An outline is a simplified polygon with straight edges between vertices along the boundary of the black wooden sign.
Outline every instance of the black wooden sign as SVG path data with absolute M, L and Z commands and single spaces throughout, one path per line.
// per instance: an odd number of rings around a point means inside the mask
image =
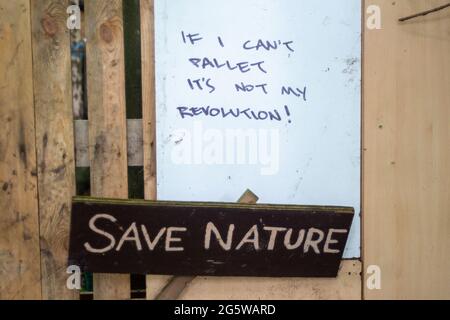
M 75 198 L 73 202 L 70 241 L 69 264 L 80 266 L 84 271 L 104 273 L 122 273 L 176 275 L 302 277 L 336 277 L 349 232 L 353 215 L 353 208 L 336 207 L 268 205 L 261 204 L 251 205 L 224 203 L 191 203 Z

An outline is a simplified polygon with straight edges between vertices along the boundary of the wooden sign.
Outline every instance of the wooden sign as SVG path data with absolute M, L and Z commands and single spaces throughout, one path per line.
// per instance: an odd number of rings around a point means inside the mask
M 83 271 L 103 273 L 122 273 L 176 275 L 290 277 L 336 277 L 353 217 L 353 208 L 339 207 L 271 205 L 252 205 L 225 203 L 208 203 L 158 202 L 135 200 L 118 200 L 83 198 L 73 198 L 69 256 L 69 265 L 78 265 Z

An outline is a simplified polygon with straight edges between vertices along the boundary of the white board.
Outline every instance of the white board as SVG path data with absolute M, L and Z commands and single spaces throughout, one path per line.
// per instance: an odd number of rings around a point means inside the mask
M 361 69 L 361 0 L 226 0 L 155 0 L 157 142 L 158 200 L 214 201 L 236 201 L 248 187 L 260 197 L 260 203 L 351 206 L 355 208 L 355 215 L 344 258 L 360 257 L 360 212 L 361 96 L 360 91 Z

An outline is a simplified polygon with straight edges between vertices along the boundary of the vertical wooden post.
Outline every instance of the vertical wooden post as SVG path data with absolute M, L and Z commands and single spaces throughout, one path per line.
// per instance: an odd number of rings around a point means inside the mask
M 104 1 L 96 0 L 85 1 L 85 14 L 87 42 L 87 66 L 89 134 L 90 146 L 91 181 L 91 195 L 96 196 L 123 198 L 128 198 L 127 163 L 127 151 L 125 90 L 122 0 L 116 0 Z M 130 299 L 130 280 L 129 275 L 117 275 L 95 274 L 94 279 L 94 299 Z
M 35 103 L 36 141 L 38 171 L 39 210 L 41 254 L 42 288 L 42 299 L 75 299 L 79 293 L 75 290 L 69 290 L 66 285 L 68 275 L 66 271 L 67 266 L 68 244 L 71 198 L 75 193 L 75 177 L 72 104 L 70 44 L 70 34 L 66 25 L 68 0 L 36 0 L 32 2 L 33 54 L 34 61 L 33 72 Z
M 35 132 L 33 96 L 30 9 L 30 0 L 18 0 L 16 1 L 1 1 L 0 6 L 0 137 L 0 299 L 41 299 L 38 211 L 36 165 Z
M 140 0 L 141 44 L 142 76 L 142 97 L 143 119 L 143 139 L 144 161 L 144 189 L 145 199 L 150 200 L 157 200 L 157 194 L 156 159 L 156 119 L 155 96 L 155 67 L 154 60 L 155 56 L 154 51 L 154 0 Z M 159 292 L 166 284 L 171 277 L 167 276 L 148 275 L 146 279 L 147 295 L 147 299 L 154 299 Z
M 144 166 L 145 198 L 148 200 L 156 200 L 156 190 L 157 186 L 156 169 L 156 121 L 155 98 L 155 66 L 154 61 L 155 57 L 154 50 L 154 9 L 153 0 L 141 0 L 140 4 L 141 26 L 141 43 L 142 77 L 142 96 L 144 143 Z
M 449 10 L 443 11 L 402 23 L 398 23 L 398 18 L 437 7 L 445 2 L 437 0 L 423 1 L 419 0 L 401 1 L 376 0 L 369 3 L 379 6 L 383 14 L 381 30 L 368 30 L 365 34 L 364 67 L 364 181 L 363 224 L 364 298 L 369 299 L 450 299 L 450 199 L 449 195 L 450 175 L 449 121 L 450 117 L 450 71 Z M 381 289 L 372 289 L 366 286 L 366 281 L 376 280 L 377 275 L 381 277 Z M 375 266 L 374 273 L 365 272 L 371 266 Z

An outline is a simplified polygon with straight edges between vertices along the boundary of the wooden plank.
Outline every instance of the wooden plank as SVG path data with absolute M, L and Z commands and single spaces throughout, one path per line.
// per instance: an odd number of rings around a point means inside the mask
M 85 168 L 90 166 L 89 143 L 89 120 L 74 120 L 74 129 L 75 151 L 75 163 L 77 168 Z
M 154 11 L 153 0 L 141 0 L 140 4 L 141 24 L 141 48 L 142 70 L 142 92 L 143 122 L 143 138 L 144 160 L 144 177 L 145 199 L 150 200 L 156 200 L 156 190 L 157 186 L 156 169 L 156 126 L 155 91 L 154 39 Z
M 375 265 L 381 268 L 381 290 L 371 290 L 364 285 L 364 295 L 366 299 L 450 299 L 450 219 L 449 210 L 450 160 L 449 137 L 450 73 L 449 9 L 403 23 L 397 22 L 398 18 L 439 6 L 446 2 L 441 0 L 423 1 L 419 0 L 401 1 L 376 0 L 369 3 L 380 6 L 382 14 L 382 30 L 366 31 L 365 41 L 364 112 L 364 184 L 363 229 L 364 233 L 363 250 L 364 268 Z
M 155 95 L 155 68 L 154 59 L 155 55 L 154 50 L 154 0 L 140 0 L 141 43 L 142 93 L 143 138 L 144 162 L 144 197 L 148 200 L 157 200 L 156 156 L 156 118 Z M 146 278 L 146 293 L 147 299 L 154 299 L 160 292 L 171 278 L 171 276 L 153 275 L 148 275 Z
M 38 168 L 38 192 L 39 196 L 42 290 L 42 299 L 75 299 L 78 295 L 77 290 L 69 290 L 66 285 L 67 277 L 68 240 L 71 202 L 71 198 L 75 193 L 75 178 L 72 107 L 70 42 L 70 35 L 66 25 L 68 0 L 40 0 L 32 2 L 33 54 L 33 72 L 35 103 L 36 141 Z
M 127 147 L 128 167 L 139 167 L 143 166 L 143 134 L 142 119 L 127 119 Z M 75 134 L 75 143 L 76 167 L 90 167 L 89 148 L 89 120 L 75 120 L 75 126 L 74 130 Z
M 17 1 L 1 1 L 0 6 L 0 135 L 0 299 L 40 299 L 41 297 L 38 211 L 34 114 L 30 11 L 30 0 L 19 0 Z
M 168 280 L 166 284 L 155 297 L 156 300 L 177 300 L 182 293 L 186 288 L 197 276 L 175 276 Z
M 130 167 L 143 166 L 143 134 L 142 119 L 127 119 L 127 148 L 128 166 Z
M 159 300 L 173 300 L 178 299 L 184 290 L 195 277 L 173 277 L 165 286 L 156 297 Z M 238 203 L 252 204 L 256 204 L 259 198 L 254 194 L 251 190 L 247 189 L 238 200 Z
M 127 198 L 128 194 L 127 167 L 125 89 L 122 5 L 122 0 L 102 1 L 98 0 L 85 1 L 85 15 L 87 43 L 87 75 L 89 108 L 88 113 L 91 168 L 91 195 L 98 196 L 120 198 Z M 94 279 L 94 299 L 128 299 L 130 295 L 130 282 L 129 275 L 111 275 L 95 274 Z

